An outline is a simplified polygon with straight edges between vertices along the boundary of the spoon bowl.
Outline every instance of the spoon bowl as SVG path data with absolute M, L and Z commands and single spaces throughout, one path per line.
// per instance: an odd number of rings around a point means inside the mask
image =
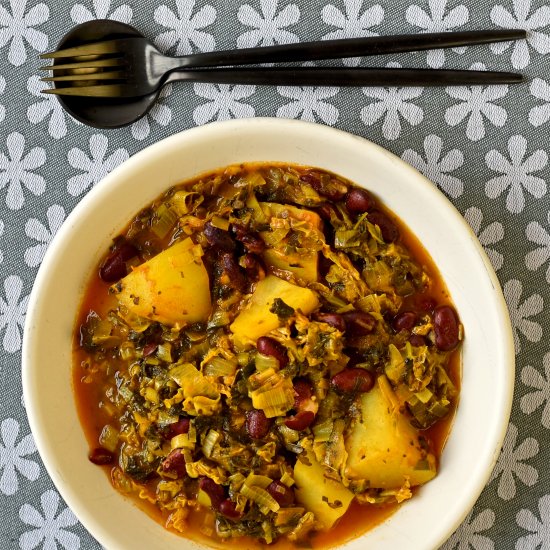
M 129 125 L 145 115 L 153 106 L 158 98 L 161 89 L 144 96 L 125 98 L 109 98 L 70 96 L 58 96 L 59 101 L 64 109 L 75 119 L 87 125 L 97 128 L 117 128 Z M 93 42 L 120 38 L 137 37 L 144 37 L 135 27 L 117 21 L 107 20 L 93 20 L 77 26 L 64 36 L 58 45 L 58 49 L 67 48 Z

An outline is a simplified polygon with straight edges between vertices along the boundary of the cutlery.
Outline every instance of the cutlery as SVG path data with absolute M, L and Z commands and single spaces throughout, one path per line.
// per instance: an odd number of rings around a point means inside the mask
M 41 55 L 42 58 L 53 59 L 53 64 L 41 69 L 53 71 L 54 76 L 41 79 L 56 85 L 42 92 L 58 95 L 62 105 L 76 118 L 95 127 L 116 127 L 129 124 L 145 115 L 154 104 L 164 86 L 177 81 L 235 84 L 316 86 L 433 86 L 501 84 L 521 82 L 522 75 L 508 72 L 378 68 L 290 67 L 226 67 L 232 65 L 304 61 L 348 57 L 376 55 L 513 40 L 526 37 L 525 30 L 494 30 L 373 37 L 303 43 L 193 54 L 181 57 L 165 56 L 133 27 L 110 20 L 96 20 L 79 25 L 63 38 L 57 51 Z

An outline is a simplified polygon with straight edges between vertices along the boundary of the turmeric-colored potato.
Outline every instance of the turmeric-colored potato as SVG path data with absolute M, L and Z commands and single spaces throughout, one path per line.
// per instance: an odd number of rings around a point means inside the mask
M 327 476 L 324 467 L 316 460 L 313 452 L 306 452 L 304 457 L 299 458 L 296 462 L 294 469 L 294 479 L 297 486 L 295 492 L 297 501 L 309 511 L 313 512 L 317 520 L 323 525 L 324 529 L 328 529 L 346 512 L 354 497 L 353 493 L 340 482 Z
M 188 238 L 175 244 L 139 266 L 111 288 L 116 295 L 120 304 L 136 315 L 171 326 L 204 321 L 208 318 L 211 308 L 209 281 L 208 275 L 201 258 L 202 250 Z
M 235 346 L 240 350 L 255 344 L 257 339 L 280 326 L 280 322 L 278 316 L 270 311 L 275 299 L 279 298 L 294 309 L 300 309 L 305 316 L 315 310 L 318 305 L 318 299 L 316 293 L 308 289 L 290 283 L 273 275 L 269 275 L 257 283 L 256 288 L 249 301 L 230 326 Z
M 288 246 L 288 237 L 283 240 L 273 246 L 269 246 L 263 251 L 262 256 L 267 265 L 294 273 L 295 276 L 309 282 L 317 281 L 318 275 L 318 250 L 311 250 L 299 252 L 292 251 L 292 246 Z M 321 219 L 318 214 L 312 211 L 294 206 L 275 203 L 261 202 L 260 206 L 267 219 L 273 217 L 285 219 L 289 218 L 298 222 L 303 222 L 305 226 L 310 228 L 311 235 L 318 239 L 323 239 Z M 270 232 L 264 231 L 259 234 L 266 241 Z
M 392 397 L 392 391 L 386 378 L 381 376 L 371 391 L 361 396 L 361 421 L 356 421 L 346 441 L 348 456 L 346 468 L 346 476 L 351 479 L 367 479 L 371 488 L 398 489 L 408 480 L 411 486 L 416 486 L 427 482 L 436 475 L 435 457 L 422 448 L 419 439 L 419 432 L 398 409 L 398 405 Z

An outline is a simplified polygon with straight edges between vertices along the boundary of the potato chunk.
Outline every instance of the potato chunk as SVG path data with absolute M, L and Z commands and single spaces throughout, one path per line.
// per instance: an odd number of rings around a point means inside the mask
M 136 315 L 171 326 L 204 321 L 208 318 L 211 308 L 209 281 L 208 275 L 201 258 L 202 250 L 188 238 L 175 244 L 136 268 L 119 282 L 111 287 L 120 304 Z
M 346 468 L 346 476 L 351 479 L 367 479 L 371 488 L 398 489 L 408 480 L 411 486 L 421 485 L 436 476 L 435 456 L 423 448 L 419 439 L 419 432 L 397 408 L 397 404 L 392 397 L 393 393 L 385 376 L 381 376 L 371 391 L 361 396 L 361 419 L 356 421 L 346 441 L 348 456 Z
M 296 500 L 309 511 L 313 512 L 317 520 L 322 523 L 325 530 L 329 528 L 346 512 L 354 497 L 353 493 L 338 481 L 326 476 L 323 466 L 316 460 L 313 452 L 306 452 L 304 457 L 297 460 L 294 469 L 294 477 L 296 485 Z
M 249 301 L 230 326 L 235 346 L 240 350 L 255 344 L 257 339 L 280 326 L 280 321 L 276 314 L 269 312 L 275 299 L 279 298 L 294 309 L 300 309 L 305 316 L 315 310 L 318 305 L 318 299 L 316 293 L 308 289 L 290 283 L 273 275 L 269 275 L 256 284 L 256 288 Z
M 274 203 L 263 202 L 259 204 L 266 218 L 272 220 L 272 231 L 276 232 L 278 225 L 288 224 L 292 229 L 287 235 L 278 242 L 270 244 L 271 231 L 261 231 L 260 235 L 268 245 L 262 254 L 263 258 L 267 265 L 291 272 L 297 277 L 309 282 L 318 281 L 318 243 L 325 240 L 322 231 L 322 221 L 318 214 L 304 208 Z M 292 239 L 291 235 L 293 231 L 300 231 L 302 238 L 301 250 L 295 250 L 291 243 Z M 309 240 L 313 246 L 307 246 Z

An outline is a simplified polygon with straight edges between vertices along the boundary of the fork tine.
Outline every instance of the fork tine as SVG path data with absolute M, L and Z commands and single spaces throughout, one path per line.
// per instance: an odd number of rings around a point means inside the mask
M 103 41 L 91 43 L 55 51 L 39 55 L 41 59 L 51 59 L 89 55 L 103 55 L 117 53 L 120 51 L 120 40 L 109 40 L 107 41 Z
M 113 71 L 111 72 L 97 72 L 82 74 L 74 74 L 59 76 L 41 78 L 41 81 L 46 82 L 76 82 L 90 80 L 117 80 L 123 79 L 127 76 L 126 73 L 119 71 Z
M 122 66 L 123 62 L 121 58 L 116 57 L 114 58 L 110 58 L 86 61 L 82 61 L 71 63 L 58 64 L 40 67 L 39 70 L 49 70 L 54 71 L 70 69 L 81 69 L 105 67 L 115 67 Z
M 45 94 L 49 94 L 71 96 L 95 97 L 116 98 L 122 96 L 123 87 L 119 84 L 103 84 L 105 85 L 89 86 L 71 86 L 63 88 L 48 88 L 40 91 Z

